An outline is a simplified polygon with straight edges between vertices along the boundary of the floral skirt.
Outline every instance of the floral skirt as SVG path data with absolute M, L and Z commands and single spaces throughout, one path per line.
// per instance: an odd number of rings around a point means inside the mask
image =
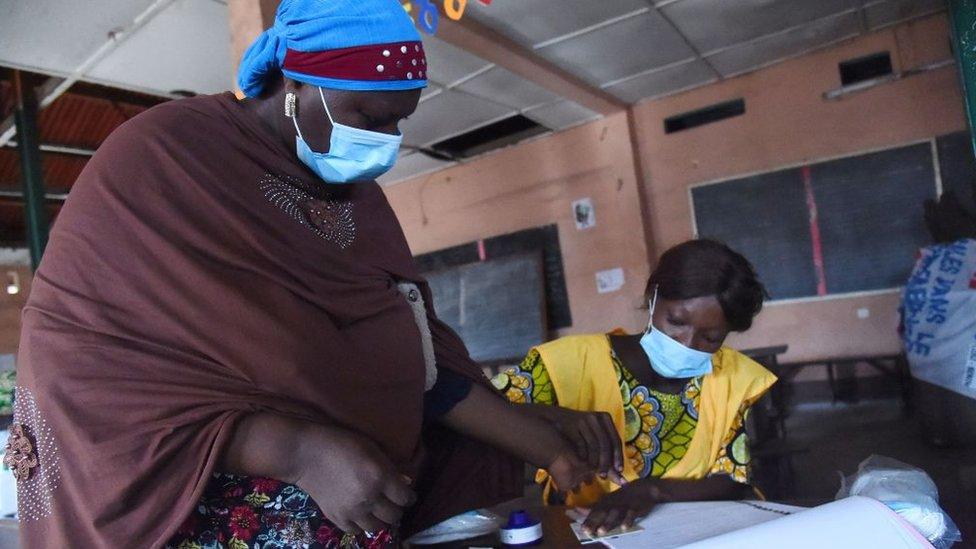
M 166 545 L 167 549 L 320 549 L 390 549 L 396 547 L 395 536 L 387 531 L 378 532 L 371 538 L 364 534 L 354 535 L 346 534 L 324 517 L 318 506 L 307 493 L 295 486 L 267 478 L 214 474 L 196 508 Z

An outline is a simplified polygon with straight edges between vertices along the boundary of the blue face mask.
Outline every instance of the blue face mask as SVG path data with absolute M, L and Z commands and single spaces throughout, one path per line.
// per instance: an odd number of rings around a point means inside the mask
M 329 151 L 325 153 L 316 152 L 311 149 L 302 137 L 293 108 L 290 115 L 296 128 L 296 145 L 298 158 L 326 183 L 339 184 L 361 181 L 370 181 L 388 171 L 395 164 L 402 136 L 370 131 L 336 123 L 327 107 L 321 87 L 319 93 L 332 126 Z
M 680 379 L 696 377 L 711 373 L 712 369 L 712 354 L 689 348 L 675 340 L 653 326 L 653 314 L 656 303 L 657 290 L 650 304 L 650 317 L 645 334 L 641 337 L 640 344 L 650 361 L 652 368 L 663 377 Z

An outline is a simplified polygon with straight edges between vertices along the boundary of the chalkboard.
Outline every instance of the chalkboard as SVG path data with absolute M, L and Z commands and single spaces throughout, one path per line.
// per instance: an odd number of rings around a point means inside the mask
M 936 139 L 942 185 L 943 191 L 952 190 L 972 214 L 976 216 L 976 198 L 973 194 L 976 183 L 976 160 L 974 160 L 971 137 L 968 131 L 964 131 L 941 136 Z
M 572 326 L 572 321 L 557 225 L 552 224 L 489 238 L 483 241 L 486 259 L 496 259 L 522 253 L 537 252 L 542 253 L 545 282 L 545 298 L 546 314 L 549 329 L 553 330 Z M 436 271 L 480 261 L 477 241 L 416 256 L 415 261 L 422 272 Z
M 456 332 L 461 336 L 461 281 L 461 268 L 448 268 L 436 272 L 424 273 L 433 295 L 433 305 L 438 318 L 450 326 Z
M 529 253 L 464 265 L 424 274 L 433 292 L 434 305 L 437 316 L 454 329 L 463 340 L 474 360 L 488 364 L 521 359 L 531 347 L 544 342 L 547 332 L 544 299 L 544 284 L 541 253 Z
M 419 270 L 423 272 L 428 272 L 441 270 L 479 261 L 479 256 L 477 243 L 473 242 L 416 256 L 414 258 Z
M 812 185 L 818 209 L 827 293 L 842 293 L 899 287 L 905 284 L 913 266 L 916 251 L 931 242 L 924 221 L 924 200 L 936 197 L 935 175 L 931 144 L 928 142 L 811 165 Z
M 713 238 L 724 242 L 750 260 L 773 300 L 816 295 L 817 282 L 811 258 L 811 237 L 801 170 L 797 168 L 758 175 L 721 183 L 696 187 L 691 190 L 698 235 L 703 238 Z
M 724 241 L 751 260 L 773 300 L 821 295 L 818 263 L 822 265 L 824 293 L 835 294 L 893 288 L 904 284 L 911 269 L 916 251 L 929 242 L 923 218 L 923 201 L 935 197 L 935 168 L 931 142 L 926 142 L 694 187 L 691 192 L 698 236 Z

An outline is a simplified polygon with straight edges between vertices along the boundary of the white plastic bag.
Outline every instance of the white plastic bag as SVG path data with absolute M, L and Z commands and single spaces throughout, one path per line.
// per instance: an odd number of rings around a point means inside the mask
M 951 519 L 938 504 L 938 489 L 929 475 L 922 470 L 888 457 L 872 455 L 861 463 L 856 474 L 848 477 L 842 477 L 842 484 L 836 499 L 841 499 L 851 496 L 865 496 L 881 501 L 898 514 L 930 541 L 936 549 L 947 549 L 954 543 L 961 540 L 961 533 Z
M 486 510 L 477 510 L 458 515 L 435 525 L 413 536 L 407 540 L 408 546 L 437 544 L 477 537 L 497 531 L 504 522 L 502 518 Z

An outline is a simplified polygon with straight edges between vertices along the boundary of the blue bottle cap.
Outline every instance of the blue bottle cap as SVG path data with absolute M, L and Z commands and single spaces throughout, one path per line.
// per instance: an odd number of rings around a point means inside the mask
M 533 520 L 530 514 L 524 510 L 518 510 L 510 513 L 508 521 L 505 528 L 509 529 L 514 528 L 521 528 L 533 525 L 538 523 L 538 521 Z
M 524 510 L 517 510 L 510 514 L 506 525 L 500 529 L 499 533 L 502 543 L 509 546 L 533 545 L 543 538 L 543 532 L 541 523 L 537 520 L 533 519 L 529 513 Z

